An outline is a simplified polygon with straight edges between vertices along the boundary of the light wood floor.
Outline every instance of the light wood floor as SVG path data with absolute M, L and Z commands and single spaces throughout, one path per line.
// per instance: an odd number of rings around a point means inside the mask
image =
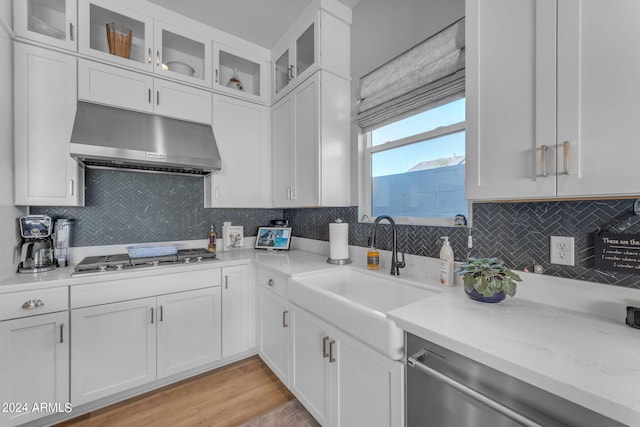
M 257 355 L 249 358 L 198 376 L 110 406 L 59 424 L 58 427 L 134 426 L 138 427 L 149 426 L 236 426 L 273 409 L 292 399 L 293 395 L 287 389 L 262 361 Z

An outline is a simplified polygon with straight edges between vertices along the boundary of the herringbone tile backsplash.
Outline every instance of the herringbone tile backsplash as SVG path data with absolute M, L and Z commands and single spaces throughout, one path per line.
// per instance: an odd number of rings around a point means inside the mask
M 268 225 L 272 219 L 287 218 L 293 229 L 294 236 L 329 241 L 329 223 L 339 218 L 350 224 L 349 241 L 351 245 L 366 246 L 371 225 L 358 222 L 357 207 L 286 209 L 208 209 L 203 207 L 203 180 L 199 178 L 117 171 L 86 170 L 86 206 L 73 208 L 65 207 L 31 207 L 31 213 L 74 219 L 72 246 L 84 246 L 205 239 L 212 222 L 220 234 L 223 221 L 228 221 L 244 227 L 245 236 L 255 236 L 259 226 Z M 462 260 L 469 256 L 482 257 L 496 256 L 502 258 L 511 267 L 520 270 L 540 264 L 548 275 L 640 288 L 640 275 L 598 271 L 593 268 L 593 237 L 598 228 L 604 228 L 630 211 L 633 204 L 633 200 L 607 200 L 522 203 L 481 203 L 473 205 L 473 228 L 459 227 L 452 228 L 398 225 L 398 246 L 407 253 L 431 257 L 439 257 L 440 236 L 449 235 L 456 260 Z M 575 236 L 576 264 L 573 268 L 549 264 L 549 239 L 550 235 Z M 382 249 L 390 249 L 391 231 L 389 224 L 380 223 L 376 246 Z M 626 232 L 640 234 L 640 221 Z M 471 234 L 473 238 L 473 249 L 467 249 L 467 238 Z

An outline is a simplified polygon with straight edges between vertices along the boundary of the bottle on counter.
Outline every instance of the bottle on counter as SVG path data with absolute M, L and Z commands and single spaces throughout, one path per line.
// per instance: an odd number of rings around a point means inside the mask
M 212 224 L 209 231 L 208 236 L 209 243 L 208 244 L 208 251 L 214 253 L 216 252 L 216 245 L 217 235 L 214 229 L 214 225 Z
M 380 266 L 380 256 L 379 251 L 372 246 L 371 246 L 367 254 L 367 268 L 371 270 L 378 270 Z
M 454 282 L 454 256 L 452 248 L 450 245 L 448 236 L 441 237 L 443 242 L 440 253 L 440 284 L 444 286 L 453 286 Z

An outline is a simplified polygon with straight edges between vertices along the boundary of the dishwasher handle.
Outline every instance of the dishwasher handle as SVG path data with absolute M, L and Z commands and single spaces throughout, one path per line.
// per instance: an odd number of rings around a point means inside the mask
M 441 373 L 434 369 L 420 362 L 421 358 L 426 357 L 431 353 L 424 348 L 408 358 L 407 362 L 408 366 L 416 369 L 421 372 L 434 378 L 450 386 L 471 398 L 485 405 L 507 417 L 527 427 L 542 427 L 541 425 L 500 403 L 473 389 L 450 377 Z

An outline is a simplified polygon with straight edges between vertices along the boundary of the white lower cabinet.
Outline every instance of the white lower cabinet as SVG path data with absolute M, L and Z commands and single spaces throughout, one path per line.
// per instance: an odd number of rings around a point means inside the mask
M 202 289 L 71 310 L 72 334 L 71 351 L 73 355 L 71 375 L 71 403 L 78 405 L 139 386 L 185 370 L 212 362 L 220 358 L 220 287 Z
M 0 361 L 0 403 L 8 406 L 0 408 L 0 425 L 9 427 L 49 415 L 53 412 L 64 411 L 69 398 L 69 316 L 68 311 L 34 316 L 0 322 Z M 42 409 L 41 402 L 51 406 Z
M 291 303 L 291 368 L 290 389 L 307 409 L 322 425 L 339 426 L 343 427 L 356 425 L 379 426 L 395 426 L 400 427 L 404 425 L 403 397 L 404 393 L 403 363 L 391 360 L 371 349 L 346 333 Z
M 272 291 L 261 287 L 259 289 L 259 326 L 260 330 L 259 353 L 262 359 L 286 386 L 289 386 L 289 353 L 290 349 L 289 328 L 289 302 Z
M 192 368 L 219 360 L 221 356 L 221 343 L 220 339 L 221 331 L 221 291 L 219 287 L 204 289 L 161 296 L 157 298 L 158 321 L 157 326 L 157 376 L 160 378 Z
M 250 280 L 251 272 L 248 265 L 222 267 L 222 357 L 224 358 L 245 352 L 255 347 L 255 314 L 254 291 L 255 287 Z

